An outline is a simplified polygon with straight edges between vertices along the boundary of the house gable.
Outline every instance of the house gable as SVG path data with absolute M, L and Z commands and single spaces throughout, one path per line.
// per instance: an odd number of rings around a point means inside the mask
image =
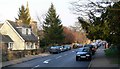
M 5 22 L 1 28 L 1 30 L 4 29 L 4 25 L 7 24 L 17 35 L 22 41 L 25 41 L 20 35 L 13 27 L 8 21 L 5 21 Z M 0 32 L 6 35 L 8 33 L 5 31 Z
M 30 27 L 23 25 L 25 26 L 20 26 L 15 22 L 8 20 L 6 21 L 5 22 L 1 28 L 1 33 L 4 35 L 9 35 L 12 40 L 14 41 L 13 48 L 12 50 L 20 50 L 31 49 L 35 49 L 36 48 L 35 45 L 35 41 L 37 44 L 38 40 L 37 37 L 33 34 Z M 32 44 L 34 46 L 30 48 L 29 48 Z M 25 31 L 22 30 L 24 29 Z M 22 33 L 24 32 L 24 34 Z
M 25 41 L 18 33 L 9 22 L 5 21 L 5 22 L 1 28 L 1 34 L 6 35 L 8 35 L 14 42 L 12 51 L 13 50 L 24 50 L 25 46 L 24 48 L 24 43 Z
M 25 41 L 26 42 L 37 42 L 38 40 L 38 39 L 32 32 L 30 26 L 24 24 L 21 26 L 20 26 L 16 23 L 12 21 L 8 20 L 8 21 L 18 33 Z M 24 31 L 21 31 L 17 28 L 19 27 L 23 27 L 25 34 L 21 33 Z M 26 29 L 28 29 L 28 34 L 26 34 Z M 29 31 L 30 31 L 30 32 L 29 33 Z

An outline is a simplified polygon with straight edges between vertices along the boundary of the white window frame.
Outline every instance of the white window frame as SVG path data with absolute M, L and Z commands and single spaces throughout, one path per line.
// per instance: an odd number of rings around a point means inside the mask
M 32 29 L 28 28 L 28 35 L 31 35 L 31 30 Z
M 26 34 L 26 29 L 24 28 L 22 28 L 22 34 Z
M 13 42 L 9 42 L 8 45 L 8 49 L 12 49 L 13 47 Z

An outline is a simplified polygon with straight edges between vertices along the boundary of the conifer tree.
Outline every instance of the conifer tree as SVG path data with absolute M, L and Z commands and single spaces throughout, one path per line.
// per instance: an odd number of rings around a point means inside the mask
M 51 7 L 49 9 L 45 19 L 43 23 L 45 24 L 43 24 L 44 36 L 45 40 L 47 44 L 51 44 L 51 45 L 55 44 L 59 44 L 63 43 L 64 37 L 63 32 L 63 28 L 61 23 L 61 19 L 60 21 L 58 14 L 57 16 L 56 11 L 53 4 L 51 4 Z
M 21 20 L 22 22 L 23 23 L 29 25 L 30 23 L 31 18 L 30 15 L 29 10 L 28 3 L 27 1 L 27 5 L 26 9 L 24 5 L 20 6 L 22 7 L 20 9 L 19 7 L 18 18 L 15 19 L 17 20 Z

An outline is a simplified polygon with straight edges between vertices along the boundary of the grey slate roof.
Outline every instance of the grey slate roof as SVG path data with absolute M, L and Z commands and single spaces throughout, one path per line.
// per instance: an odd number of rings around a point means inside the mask
M 15 27 L 19 27 L 16 22 L 15 22 L 8 20 L 7 20 L 13 27 L 18 33 L 26 42 L 30 41 L 31 42 L 37 42 L 38 40 L 38 39 L 32 32 L 31 35 L 26 35 L 22 34 L 22 32 Z M 25 27 L 30 28 L 28 27 L 24 25 L 24 26 L 21 27 Z
M 6 43 L 13 42 L 13 40 L 7 35 L 1 35 L 0 33 L 0 39 L 1 37 L 0 42 L 2 42 Z

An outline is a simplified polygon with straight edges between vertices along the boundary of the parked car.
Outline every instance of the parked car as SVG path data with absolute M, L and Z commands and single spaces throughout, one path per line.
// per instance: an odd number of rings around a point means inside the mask
M 92 58 L 92 52 L 90 48 L 88 47 L 84 48 L 86 47 L 81 47 L 83 48 L 79 48 L 76 53 L 76 61 L 78 61 L 82 59 L 84 59 L 91 60 Z
M 77 48 L 79 48 L 83 47 L 83 44 L 77 44 Z
M 97 50 L 98 46 L 98 43 L 97 43 L 94 42 L 90 44 L 93 45 Z
M 95 46 L 90 44 L 87 44 L 83 46 L 85 47 L 89 47 L 91 49 L 92 53 L 92 55 L 94 55 L 96 51 L 96 50 Z
M 63 46 L 57 46 L 59 47 L 61 52 L 64 52 L 65 50 Z
M 73 44 L 73 47 L 74 49 L 83 47 L 83 45 L 81 44 Z
M 59 53 L 63 50 L 60 49 L 63 49 L 59 46 L 52 46 L 50 47 L 49 47 L 48 51 L 51 53 Z
M 65 51 L 71 50 L 71 46 L 67 45 L 64 45 L 63 47 Z

